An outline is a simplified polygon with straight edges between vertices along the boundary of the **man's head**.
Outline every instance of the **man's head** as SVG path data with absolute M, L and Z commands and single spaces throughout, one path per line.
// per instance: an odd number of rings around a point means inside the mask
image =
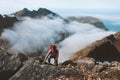
M 57 49 L 56 45 L 50 45 L 50 49 L 53 50 Z

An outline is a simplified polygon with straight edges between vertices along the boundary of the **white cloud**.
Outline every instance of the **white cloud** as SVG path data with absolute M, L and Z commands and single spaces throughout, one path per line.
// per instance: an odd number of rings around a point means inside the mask
M 76 22 L 72 22 L 68 24 L 63 24 L 63 21 L 59 19 L 52 20 L 45 18 L 41 19 L 37 19 L 25 18 L 26 19 L 22 22 L 15 24 L 13 30 L 9 29 L 5 29 L 5 30 L 1 35 L 1 39 L 6 39 L 10 43 L 10 47 L 9 50 L 13 52 L 12 53 L 16 52 L 25 53 L 33 53 L 39 50 L 47 51 L 49 46 L 51 43 L 55 44 L 55 41 L 61 40 L 62 36 L 61 33 L 68 33 L 71 35 L 67 37 L 62 41 L 60 41 L 60 42 L 56 44 L 59 45 L 59 49 L 60 53 L 59 62 L 65 61 L 65 60 L 69 59 L 69 57 L 75 53 L 75 52 L 84 48 L 93 42 L 102 38 L 110 34 L 115 33 L 111 31 L 106 31 L 95 27 L 95 26 L 88 24 L 84 24 Z

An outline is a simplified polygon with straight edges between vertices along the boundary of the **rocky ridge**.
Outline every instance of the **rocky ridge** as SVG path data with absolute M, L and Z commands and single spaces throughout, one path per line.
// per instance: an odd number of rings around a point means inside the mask
M 120 62 L 117 61 L 113 61 L 110 63 L 106 61 L 99 63 L 96 62 L 95 59 L 87 57 L 83 58 L 79 58 L 76 63 L 75 63 L 71 61 L 66 61 L 62 63 L 61 63 L 57 66 L 56 66 L 49 64 L 42 64 L 42 59 L 37 57 L 26 57 L 25 55 L 19 54 L 10 54 L 4 51 L 0 53 L 0 79 L 5 80 L 100 80 L 98 79 L 107 80 L 119 80 L 120 72 Z
M 79 51 L 76 53 L 75 54 L 72 58 L 71 60 L 76 61 L 79 57 L 79 56 L 83 57 L 87 57 L 85 56 L 93 58 L 97 61 L 120 61 L 120 32 L 117 33 L 113 35 L 114 34 L 112 34 L 102 39 L 95 42 L 89 46 L 85 48 L 84 49 Z
M 24 17 L 38 18 L 40 18 L 47 17 L 51 19 L 56 18 L 64 19 L 61 17 L 61 16 L 45 8 L 40 8 L 37 10 L 35 10 L 31 11 L 26 8 L 24 8 L 24 9 L 14 13 L 11 15 L 15 15 L 14 16 L 19 18 Z

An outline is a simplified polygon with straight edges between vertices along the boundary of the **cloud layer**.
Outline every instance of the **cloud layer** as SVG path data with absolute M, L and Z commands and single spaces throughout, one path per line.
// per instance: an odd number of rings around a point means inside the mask
M 43 53 L 44 55 L 48 50 L 48 48 L 50 44 L 55 44 L 57 45 L 60 52 L 59 62 L 62 62 L 68 59 L 69 59 L 69 57 L 77 51 L 82 49 L 89 45 L 93 42 L 102 38 L 110 34 L 114 33 L 115 32 L 107 31 L 103 30 L 95 27 L 95 26 L 88 24 L 84 24 L 76 22 L 72 22 L 68 24 L 64 24 L 64 22 L 60 19 L 56 19 L 52 20 L 47 18 L 39 19 L 24 18 L 22 22 L 16 23 L 13 28 L 14 29 L 5 29 L 1 36 L 2 39 L 5 39 L 9 41 L 11 46 L 11 47 L 8 49 L 14 53 L 19 53 L 17 52 L 26 53 L 34 53 L 38 51 L 39 50 L 41 50 Z M 66 36 L 64 35 L 68 34 L 70 35 L 63 40 L 63 35 Z

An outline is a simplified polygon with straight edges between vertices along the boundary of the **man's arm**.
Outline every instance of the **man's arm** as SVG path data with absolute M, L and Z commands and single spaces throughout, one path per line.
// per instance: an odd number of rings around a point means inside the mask
M 44 59 L 42 63 L 44 64 L 46 61 L 51 51 L 52 50 L 49 50 Z

